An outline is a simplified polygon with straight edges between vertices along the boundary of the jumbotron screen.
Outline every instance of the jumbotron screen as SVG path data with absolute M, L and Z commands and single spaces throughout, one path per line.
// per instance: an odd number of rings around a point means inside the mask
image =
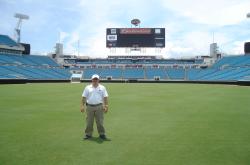
M 165 46 L 165 28 L 107 28 L 106 31 L 106 47 L 109 48 L 118 48 L 135 47 L 154 48 L 164 48 Z

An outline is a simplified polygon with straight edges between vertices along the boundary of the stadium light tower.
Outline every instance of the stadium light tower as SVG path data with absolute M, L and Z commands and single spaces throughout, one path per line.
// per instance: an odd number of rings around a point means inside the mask
M 17 39 L 17 43 L 20 43 L 21 37 L 21 30 L 22 20 L 26 19 L 27 21 L 29 18 L 29 16 L 27 15 L 22 14 L 18 13 L 17 13 L 13 16 L 18 19 L 18 20 L 15 30 L 15 35 Z

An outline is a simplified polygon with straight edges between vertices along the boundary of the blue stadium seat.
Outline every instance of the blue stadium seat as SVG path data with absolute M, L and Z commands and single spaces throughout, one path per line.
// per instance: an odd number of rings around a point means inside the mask
M 11 47 L 16 46 L 18 46 L 16 42 L 8 36 L 6 35 L 0 35 L 0 45 L 7 45 Z
M 0 78 L 24 78 L 32 80 L 37 80 L 35 79 L 44 80 L 61 80 L 70 79 L 71 75 L 70 70 L 66 69 L 59 68 L 59 66 L 55 61 L 48 57 L 44 56 L 26 55 L 4 54 L 0 54 Z
M 123 73 L 123 78 L 128 79 L 144 79 L 144 70 L 141 68 L 126 68 Z
M 176 64 L 195 64 L 202 63 L 204 60 L 183 60 L 165 59 L 161 60 L 157 59 L 140 59 L 136 60 L 130 59 L 98 59 L 80 60 L 80 64 L 87 64 L 91 66 L 95 65 L 96 68 L 89 68 L 83 69 L 83 78 L 86 79 L 90 79 L 93 74 L 99 74 L 102 79 L 106 79 L 108 77 L 112 77 L 112 79 L 154 79 L 154 77 L 160 77 L 160 79 L 176 80 L 209 81 L 236 81 L 250 76 L 250 56 L 244 56 L 228 56 L 224 57 L 218 61 L 211 67 L 204 69 L 184 69 L 179 66 L 176 68 L 169 68 L 169 66 L 176 67 Z M 53 79 L 57 80 L 68 79 L 71 77 L 70 69 L 63 69 L 52 59 L 46 56 L 27 55 L 5 54 L 0 54 L 0 78 L 19 78 L 52 80 Z M 110 68 L 110 66 L 119 66 L 119 64 L 124 66 L 124 68 Z M 143 68 L 145 65 L 152 65 Z M 82 70 L 82 69 L 77 68 L 77 70 Z M 106 65 L 100 67 L 102 64 Z M 150 67 L 154 66 L 154 68 Z
M 146 78 L 149 79 L 154 79 L 154 77 L 160 77 L 160 79 L 167 79 L 167 75 L 165 69 L 161 68 L 147 68 L 146 71 Z
M 113 68 L 109 69 L 102 69 L 100 73 L 101 78 L 112 77 L 112 79 L 121 79 L 122 77 L 122 69 L 116 68 Z
M 185 70 L 183 69 L 176 69 L 173 68 L 165 70 L 167 71 L 167 74 L 170 79 L 178 80 L 179 79 L 184 79 L 185 77 Z
M 250 66 L 250 56 L 241 55 L 239 56 L 228 56 L 224 57 L 218 61 L 218 62 L 213 65 L 213 68 L 228 67 L 235 67 L 239 66 L 241 67 L 246 66 Z
M 83 73 L 83 78 L 86 79 L 91 79 L 91 77 L 93 74 L 97 74 L 100 75 L 101 69 L 100 69 L 88 68 L 90 69 L 85 69 Z

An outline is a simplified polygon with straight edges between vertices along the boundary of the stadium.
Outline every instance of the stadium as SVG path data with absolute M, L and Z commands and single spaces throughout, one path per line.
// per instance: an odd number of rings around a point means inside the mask
M 250 42 L 244 42 L 244 54 L 224 54 L 218 51 L 218 46 L 216 42 L 210 43 L 209 54 L 205 55 L 181 58 L 166 58 L 161 55 L 162 48 L 168 49 L 165 42 L 167 36 L 165 27 L 140 27 L 141 20 L 137 19 L 131 20 L 131 27 L 106 27 L 106 48 L 111 52 L 104 58 L 93 58 L 89 56 L 81 56 L 73 54 L 64 54 L 62 42 L 56 43 L 55 52 L 45 55 L 32 54 L 32 43 L 22 43 L 20 38 L 22 21 L 29 19 L 29 16 L 22 14 L 14 14 L 18 21 L 15 31 L 17 39 L 5 34 L 0 34 L 0 90 L 1 94 L 0 105 L 0 164 L 126 164 L 167 164 L 204 165 L 208 164 L 219 165 L 223 164 L 234 165 L 246 165 L 250 163 L 250 144 L 249 140 L 250 118 L 250 87 Z M 105 116 L 105 123 L 110 141 L 103 141 L 96 137 L 89 141 L 82 141 L 85 114 L 80 114 L 79 109 L 82 89 L 90 82 L 93 74 L 99 74 L 102 82 L 108 89 L 110 96 L 110 111 Z M 155 54 L 145 56 L 146 49 L 153 49 Z M 115 51 L 123 48 L 127 54 L 120 54 Z
M 98 73 L 104 81 L 120 80 L 121 82 L 126 81 L 145 81 L 149 82 L 158 81 L 169 82 L 173 81 L 194 82 L 214 83 L 249 84 L 250 78 L 250 57 L 248 53 L 249 47 L 249 43 L 245 43 L 246 54 L 228 56 L 218 59 L 214 57 L 210 57 L 187 59 L 162 59 L 156 56 L 110 56 L 106 59 L 92 59 L 88 58 L 84 59 L 71 56 L 64 56 L 54 59 L 50 57 L 20 54 L 24 51 L 19 51 L 22 47 L 8 36 L 1 35 L 1 54 L 0 58 L 1 62 L 1 82 L 15 82 L 50 81 L 57 81 L 61 80 L 66 82 L 72 80 L 72 74 L 81 73 L 80 80 L 90 80 L 91 75 Z M 208 59 L 216 62 L 212 64 L 208 63 Z M 8 53 L 8 51 L 18 52 L 19 54 Z M 58 63 L 55 61 L 63 61 L 62 63 Z M 218 58 L 218 53 L 214 55 Z M 210 46 L 216 45 L 216 42 Z

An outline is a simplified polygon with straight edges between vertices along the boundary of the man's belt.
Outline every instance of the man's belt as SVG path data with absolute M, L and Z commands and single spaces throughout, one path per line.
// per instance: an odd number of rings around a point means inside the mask
M 102 105 L 102 103 L 96 104 L 90 104 L 86 103 L 86 106 L 89 106 L 94 107 Z

